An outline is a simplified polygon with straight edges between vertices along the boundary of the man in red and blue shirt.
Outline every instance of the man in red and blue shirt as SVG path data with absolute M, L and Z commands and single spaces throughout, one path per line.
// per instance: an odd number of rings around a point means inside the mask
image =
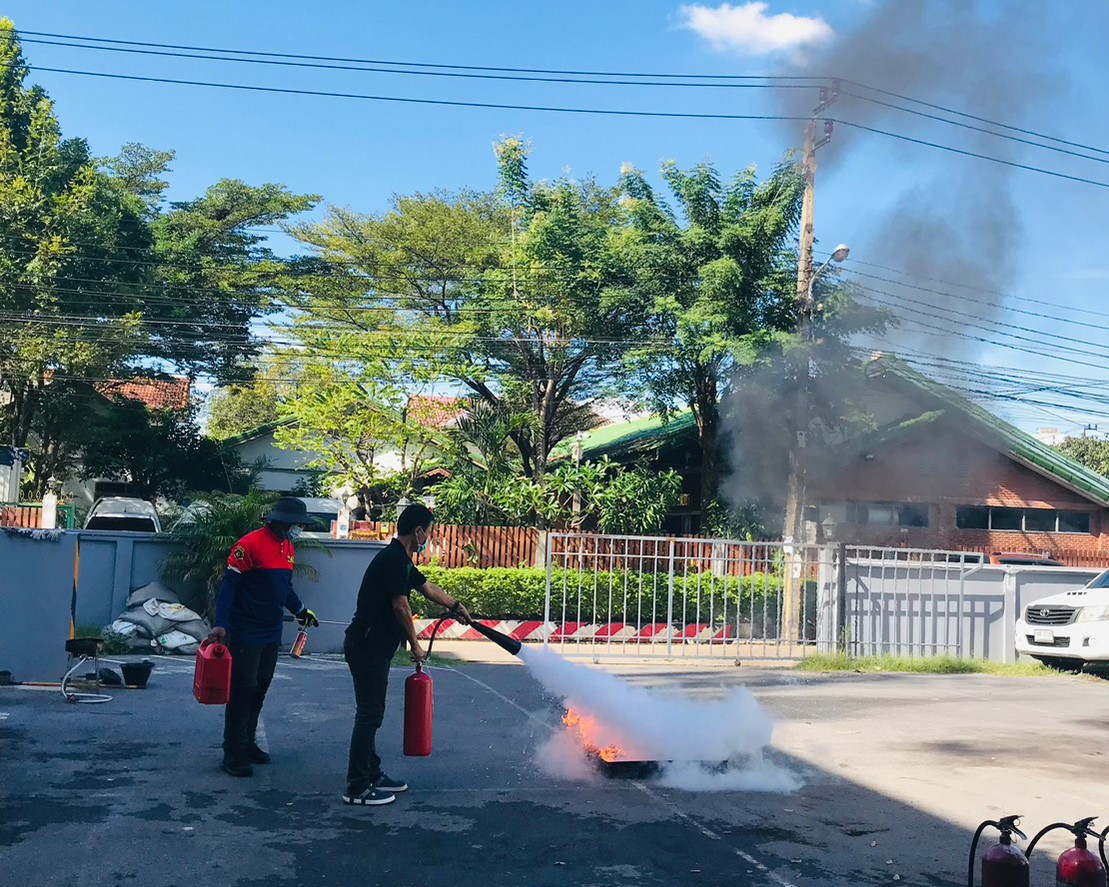
M 245 777 L 253 775 L 252 764 L 269 764 L 271 756 L 257 745 L 256 736 L 259 716 L 274 674 L 282 632 L 284 609 L 293 613 L 302 625 L 319 626 L 316 615 L 303 605 L 293 588 L 292 581 L 295 559 L 293 540 L 299 528 L 313 523 L 302 500 L 290 496 L 278 500 L 273 509 L 264 519 L 264 526 L 242 538 L 233 546 L 217 600 L 215 625 L 209 637 L 213 642 L 227 643 L 232 655 L 232 682 L 230 698 L 226 707 L 222 770 L 232 776 Z

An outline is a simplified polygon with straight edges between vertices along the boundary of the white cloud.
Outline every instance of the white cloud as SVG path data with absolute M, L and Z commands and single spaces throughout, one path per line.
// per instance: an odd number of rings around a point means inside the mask
M 694 31 L 719 51 L 731 50 L 754 56 L 762 56 L 797 50 L 824 42 L 833 36 L 832 28 L 821 18 L 797 16 L 787 13 L 767 14 L 768 2 L 749 2 L 741 5 L 723 4 L 715 8 L 695 3 L 681 6 L 682 26 Z

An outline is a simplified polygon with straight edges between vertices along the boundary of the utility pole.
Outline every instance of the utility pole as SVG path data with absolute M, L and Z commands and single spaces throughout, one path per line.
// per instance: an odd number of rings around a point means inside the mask
M 806 544 L 805 529 L 806 440 L 809 421 L 810 344 L 814 339 L 812 326 L 814 270 L 813 262 L 816 161 L 816 151 L 829 142 L 833 132 L 833 121 L 823 121 L 823 135 L 817 139 L 818 118 L 836 99 L 840 83 L 834 80 L 832 88 L 821 88 L 819 102 L 805 131 L 803 164 L 804 190 L 802 207 L 797 292 L 797 329 L 799 341 L 794 366 L 796 388 L 790 445 L 785 528 L 786 558 L 782 625 L 780 631 L 783 640 L 792 640 L 801 628 Z

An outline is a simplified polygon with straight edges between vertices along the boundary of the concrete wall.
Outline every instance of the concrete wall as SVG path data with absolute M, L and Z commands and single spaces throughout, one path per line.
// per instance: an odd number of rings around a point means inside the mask
M 76 537 L 73 533 L 58 534 L 56 541 L 39 541 L 0 532 L 0 610 L 3 614 L 3 626 L 0 630 L 0 670 L 12 671 L 14 679 L 24 681 L 57 681 L 63 676 L 67 659 L 64 647 L 69 631 Z
M 1014 632 L 1017 615 L 1029 604 L 1059 592 L 1081 588 L 1101 571 L 1095 570 L 1060 568 L 983 566 L 961 568 L 957 565 L 849 561 L 847 566 L 846 611 L 844 621 L 848 651 L 860 655 L 959 655 L 1005 662 L 1015 661 Z
M 77 625 L 108 625 L 123 611 L 130 591 L 159 578 L 159 564 L 172 549 L 166 539 L 143 534 L 76 531 L 62 534 L 58 542 L 40 542 L 0 533 L 0 606 L 5 614 L 5 627 L 0 633 L 0 669 L 9 669 L 18 680 L 57 680 L 63 672 L 66 659 L 63 643 L 68 636 L 74 557 L 80 539 L 80 566 L 76 613 Z M 322 619 L 339 623 L 311 631 L 308 649 L 313 652 L 341 652 L 344 628 L 354 613 L 357 594 L 365 567 L 385 543 L 378 541 L 328 541 L 326 550 L 305 550 L 297 560 L 318 570 L 318 578 L 299 577 L 294 580 L 300 598 Z M 284 640 L 290 644 L 296 629 L 287 623 Z

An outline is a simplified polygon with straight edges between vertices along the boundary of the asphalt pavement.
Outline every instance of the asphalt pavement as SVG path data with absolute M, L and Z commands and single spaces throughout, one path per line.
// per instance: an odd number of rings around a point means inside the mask
M 649 781 L 566 781 L 543 773 L 537 757 L 562 712 L 519 664 L 470 664 L 435 669 L 435 751 L 429 759 L 404 758 L 400 752 L 403 669 L 393 669 L 386 722 L 379 743 L 388 773 L 406 778 L 413 788 L 388 808 L 355 808 L 340 803 L 353 703 L 348 672 L 341 660 L 282 658 L 264 713 L 265 741 L 275 760 L 249 780 L 233 780 L 218 771 L 222 710 L 194 703 L 189 660 L 160 659 L 145 691 L 122 691 L 106 706 L 68 706 L 56 691 L 0 688 L 0 885 L 169 887 L 283 885 L 685 885 L 956 885 L 964 883 L 969 830 L 979 819 L 1024 812 L 1031 826 L 1105 812 L 1104 754 L 1109 685 L 1081 677 L 1007 679 L 975 676 L 804 675 L 779 669 L 699 668 L 695 664 L 616 667 L 628 680 L 690 694 L 714 694 L 739 682 L 748 685 L 778 719 L 774 758 L 804 783 L 794 794 L 681 791 Z M 1045 880 L 1058 843 L 1038 862 Z

